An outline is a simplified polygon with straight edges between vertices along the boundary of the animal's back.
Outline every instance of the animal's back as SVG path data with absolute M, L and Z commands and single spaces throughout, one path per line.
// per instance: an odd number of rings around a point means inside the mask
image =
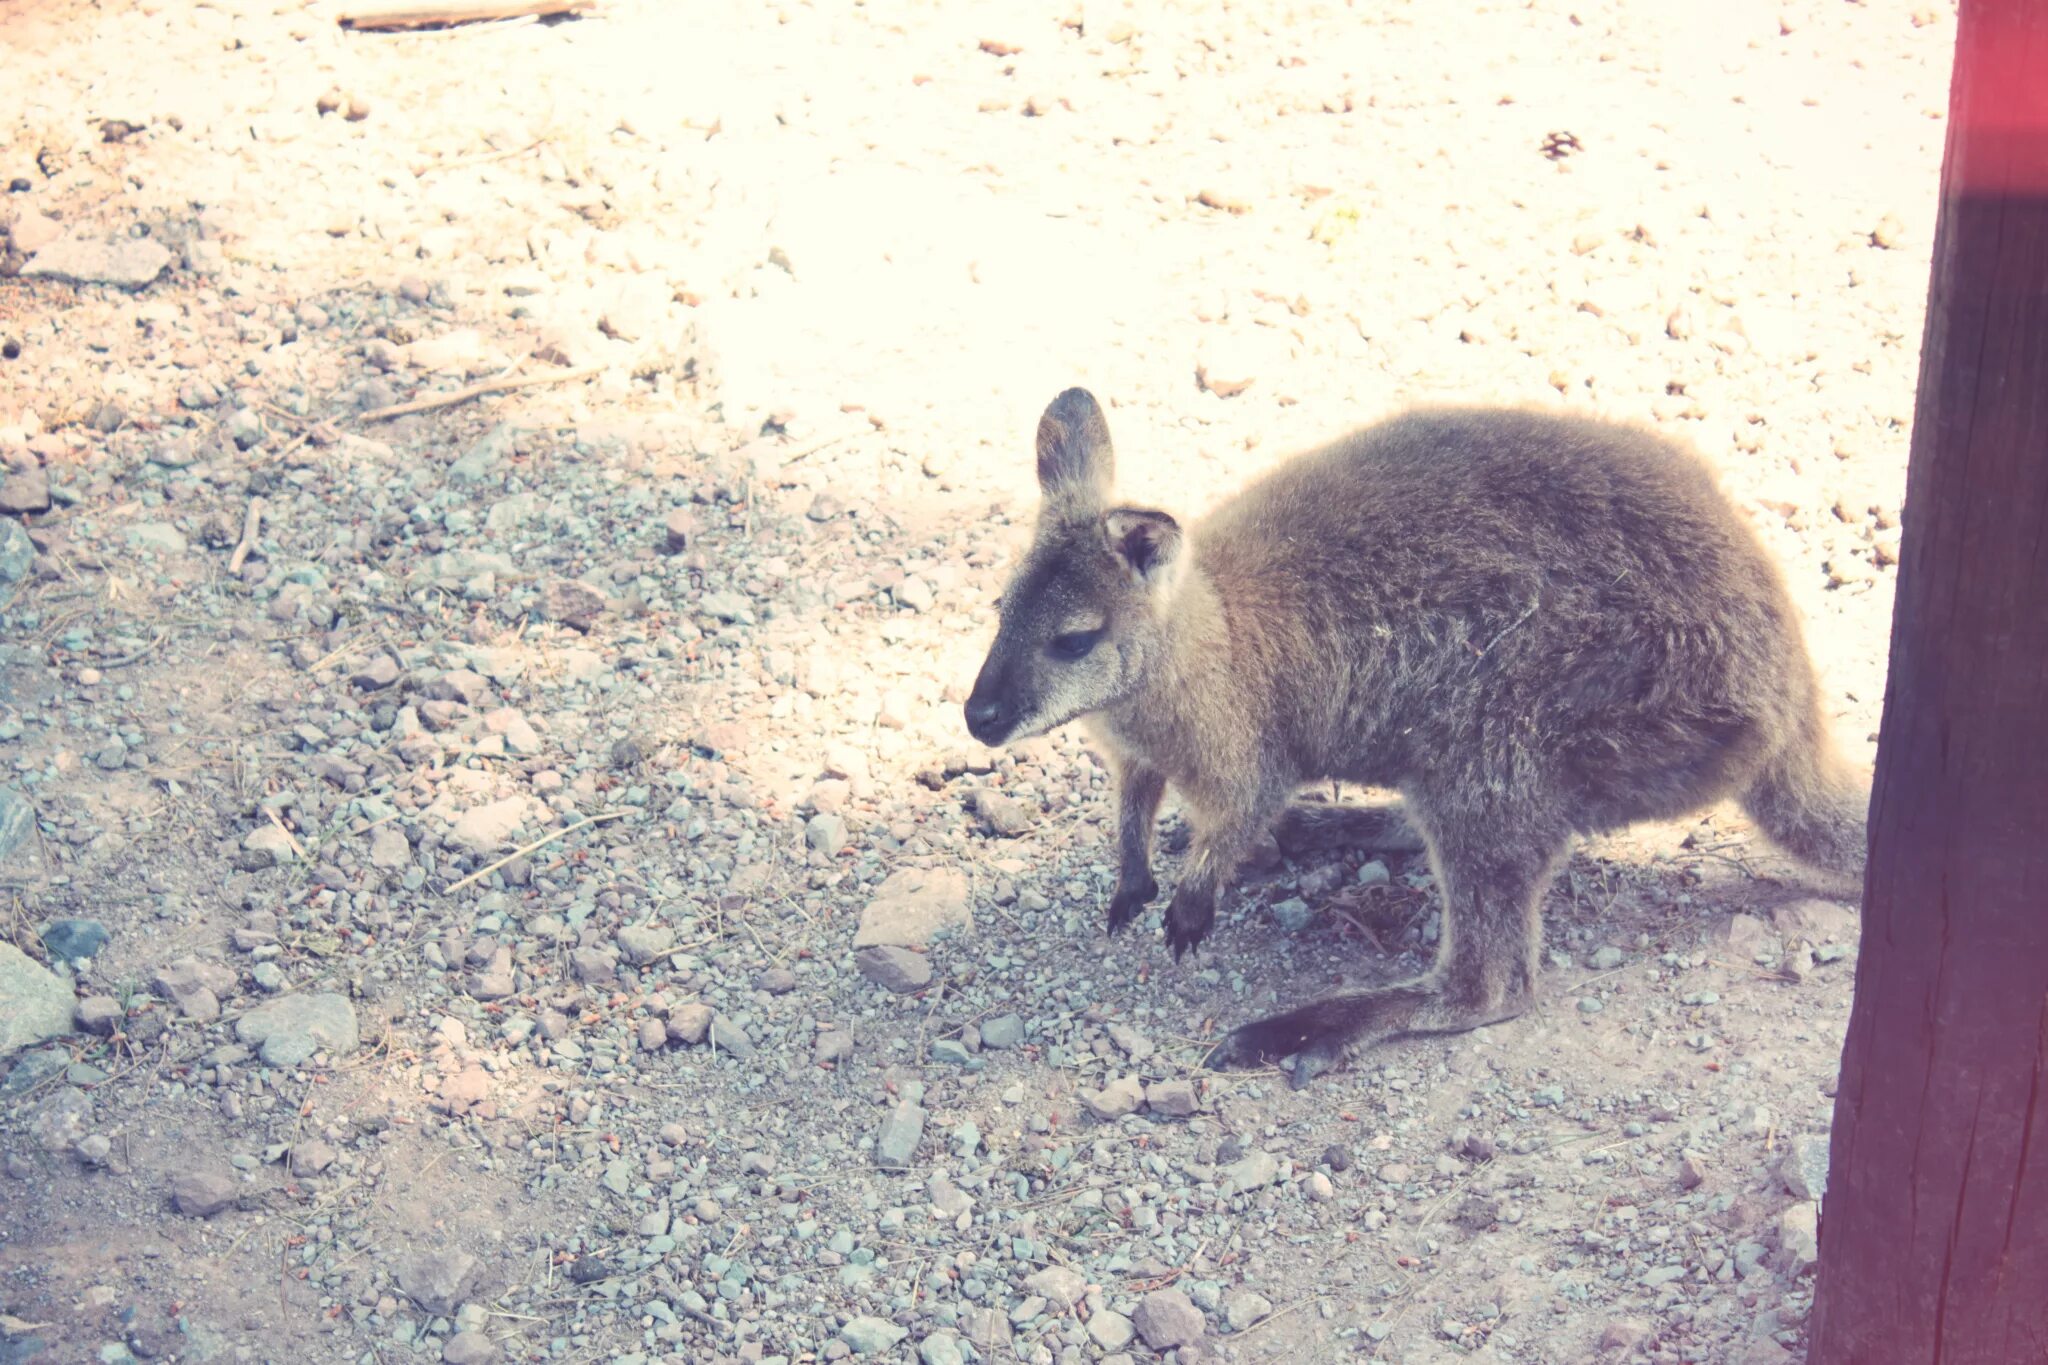
M 1427 764 L 1435 781 L 1485 786 L 1538 755 L 1573 797 L 1581 825 L 1594 828 L 1693 803 L 1703 788 L 1725 787 L 1813 709 L 1811 674 L 1795 617 L 1773 564 L 1696 455 L 1650 432 L 1617 424 L 1520 410 L 1452 409 L 1417 411 L 1363 430 L 1275 469 L 1201 523 L 1194 536 L 1198 560 L 1220 588 L 1236 640 L 1291 657 L 1275 715 L 1305 755 L 1366 747 L 1381 770 L 1336 774 L 1397 783 Z

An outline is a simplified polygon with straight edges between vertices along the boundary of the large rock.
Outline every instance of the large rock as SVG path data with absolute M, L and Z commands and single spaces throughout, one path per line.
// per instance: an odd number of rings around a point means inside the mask
M 289 1068 L 302 1066 L 321 1050 L 337 1058 L 353 1051 L 360 1041 L 354 1008 L 346 998 L 332 992 L 283 997 L 266 1003 L 244 1014 L 235 1027 L 240 1041 L 259 1048 L 262 1059 L 270 1067 Z
M 237 1198 L 237 1186 L 234 1177 L 224 1170 L 214 1169 L 182 1170 L 171 1177 L 170 1188 L 172 1204 L 179 1213 L 189 1217 L 210 1218 L 234 1204 Z
M 922 1137 L 927 1115 L 923 1107 L 905 1099 L 895 1105 L 885 1119 L 876 1137 L 876 1163 L 882 1170 L 906 1170 L 913 1160 Z
M 26 848 L 35 827 L 35 811 L 33 805 L 17 791 L 0 787 L 0 864 L 4 864 L 15 851 Z
M 128 289 L 139 289 L 153 282 L 172 261 L 172 253 L 153 239 L 128 237 L 100 238 L 82 236 L 65 236 L 39 250 L 20 270 L 21 277 L 59 279 L 78 284 L 105 284 Z
M 895 993 L 906 993 L 920 990 L 930 984 L 933 974 L 929 958 L 901 947 L 879 946 L 860 949 L 855 955 L 856 966 L 863 977 Z
M 869 1355 L 891 1350 L 908 1336 L 908 1331 L 884 1319 L 866 1315 L 854 1317 L 843 1326 L 839 1335 L 841 1341 L 857 1355 Z
M 156 970 L 151 983 L 157 994 L 172 1001 L 183 1016 L 202 1023 L 210 1022 L 220 1017 L 222 999 L 233 994 L 237 981 L 235 972 L 221 963 L 204 961 L 188 955 Z
M 490 854 L 506 845 L 525 819 L 529 800 L 523 796 L 514 796 L 467 810 L 455 821 L 450 834 L 451 842 L 478 856 Z
M 0 1058 L 70 1031 L 74 1004 L 73 993 L 64 981 L 8 943 L 0 941 Z
M 401 1266 L 398 1277 L 400 1287 L 420 1308 L 435 1315 L 451 1317 L 468 1297 L 475 1283 L 479 1267 L 476 1259 L 458 1248 L 419 1252 Z
M 4 611 L 11 603 L 30 573 L 36 552 L 32 540 L 18 523 L 10 520 L 0 524 L 0 611 Z M 0 474 L 0 487 L 4 487 L 5 474 Z
M 891 875 L 878 888 L 864 912 L 854 942 L 854 947 L 889 946 L 902 947 L 929 942 L 941 929 L 966 929 L 972 923 L 966 874 L 951 868 L 928 869 L 906 868 Z
M 1182 1291 L 1175 1289 L 1160 1289 L 1145 1295 L 1132 1317 L 1134 1326 L 1146 1345 L 1157 1351 L 1162 1352 L 1190 1345 L 1202 1338 L 1205 1328 L 1205 1321 L 1201 1312 Z
M 45 948 L 54 960 L 69 962 L 96 958 L 108 939 L 108 931 L 101 921 L 87 919 L 60 919 L 45 925 L 39 936 Z
M 1778 1172 L 1787 1190 L 1800 1199 L 1818 1201 L 1825 1195 L 1830 1166 L 1830 1137 L 1826 1134 L 1802 1134 L 1793 1136 L 1778 1163 Z

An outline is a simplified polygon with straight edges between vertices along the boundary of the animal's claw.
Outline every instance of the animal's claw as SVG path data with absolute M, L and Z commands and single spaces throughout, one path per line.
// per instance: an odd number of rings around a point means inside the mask
M 1121 932 L 1158 894 L 1157 882 L 1148 878 L 1143 884 L 1130 887 L 1120 886 L 1113 896 L 1108 909 L 1107 924 L 1108 933 L 1113 936 Z

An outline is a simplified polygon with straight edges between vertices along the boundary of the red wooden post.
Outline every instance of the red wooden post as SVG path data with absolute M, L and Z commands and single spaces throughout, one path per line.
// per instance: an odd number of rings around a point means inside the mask
M 2013 1365 L 2048 1361 L 2048 0 L 1962 0 L 1908 490 L 1886 703 L 1878 753 L 1861 955 L 1837 1098 L 1808 1365 Z

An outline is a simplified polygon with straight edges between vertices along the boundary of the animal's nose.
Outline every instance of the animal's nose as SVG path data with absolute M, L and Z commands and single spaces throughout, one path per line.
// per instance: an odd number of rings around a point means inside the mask
M 977 697 L 973 697 L 965 705 L 965 717 L 970 733 L 986 742 L 999 735 L 1003 719 L 1003 706 L 999 700 Z

